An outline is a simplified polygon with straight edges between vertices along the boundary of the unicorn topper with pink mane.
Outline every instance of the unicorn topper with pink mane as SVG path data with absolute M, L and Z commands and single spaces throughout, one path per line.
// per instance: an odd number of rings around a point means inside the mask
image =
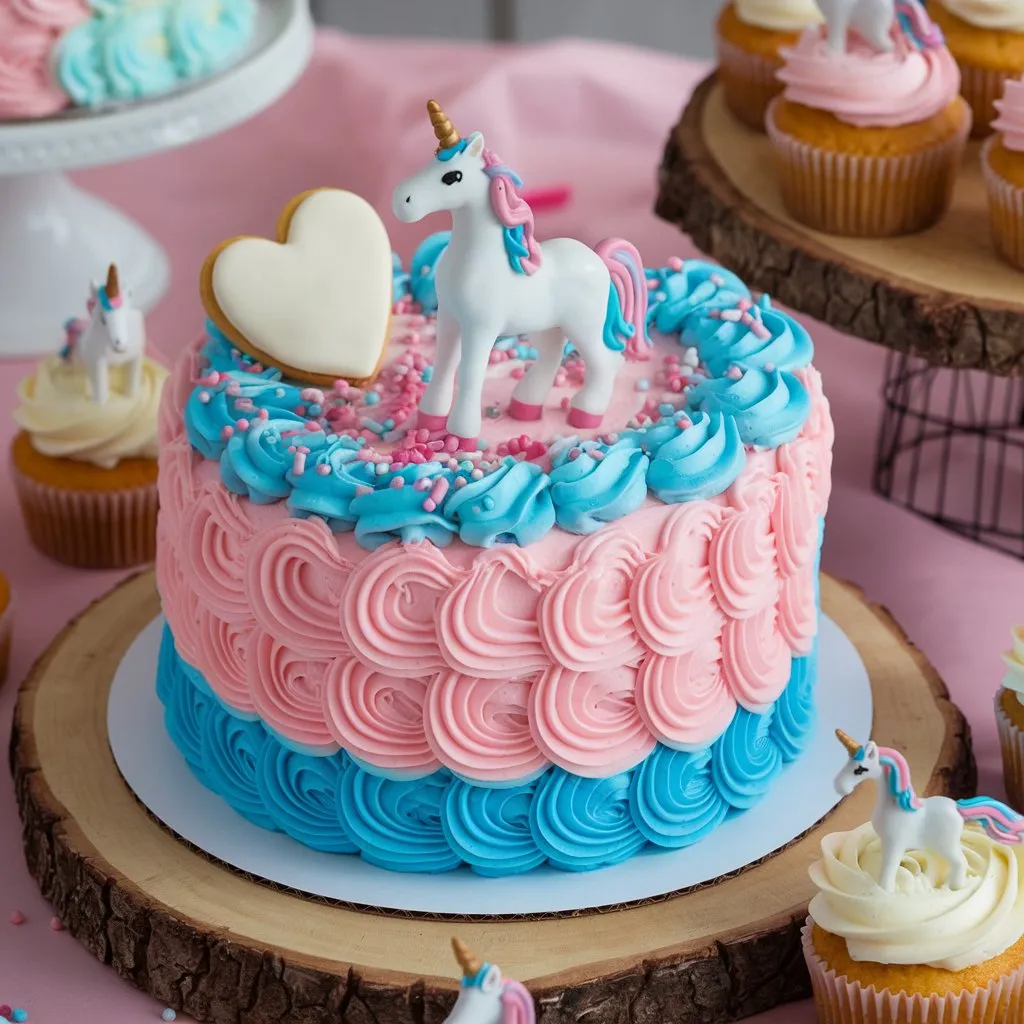
M 611 400 L 616 378 L 625 358 L 648 358 L 646 331 L 647 291 L 643 266 L 636 248 L 622 239 L 608 239 L 594 250 L 574 239 L 561 238 L 539 243 L 535 237 L 533 213 L 520 192 L 522 181 L 487 147 L 479 131 L 463 139 L 435 100 L 427 108 L 439 146 L 428 166 L 396 187 L 392 208 L 397 219 L 411 224 L 434 212 L 451 211 L 452 237 L 436 268 L 437 340 L 433 376 L 420 402 L 419 425 L 457 435 L 472 450 L 480 431 L 482 392 L 492 346 L 498 337 L 527 335 L 539 356 L 516 387 L 508 411 L 515 419 L 538 420 L 560 367 L 567 338 L 584 360 L 587 378 L 570 403 L 569 424 L 576 428 L 598 427 Z
M 520 982 L 504 979 L 498 966 L 480 961 L 459 938 L 453 938 L 452 943 L 454 954 L 463 972 L 460 992 L 453 1010 L 446 1020 L 446 1024 L 535 1024 L 536 1017 L 532 996 Z
M 961 842 L 965 822 L 977 825 L 993 840 L 1009 845 L 1024 843 L 1024 817 L 994 799 L 983 797 L 957 801 L 941 796 L 921 798 L 914 791 L 907 762 L 897 750 L 877 746 L 872 740 L 862 745 L 839 729 L 835 734 L 850 755 L 846 765 L 834 780 L 839 795 L 847 796 L 862 782 L 872 779 L 877 782 L 879 794 L 872 824 L 883 845 L 879 885 L 886 892 L 894 892 L 897 872 L 907 850 L 927 850 L 941 855 L 950 866 L 949 885 L 951 889 L 961 889 L 967 884 L 968 864 Z
M 830 49 L 838 53 L 846 52 L 849 30 L 854 30 L 873 48 L 884 53 L 890 52 L 898 39 L 907 47 L 918 50 L 931 49 L 944 45 L 941 31 L 931 20 L 919 0 L 816 0 L 827 22 L 827 36 Z

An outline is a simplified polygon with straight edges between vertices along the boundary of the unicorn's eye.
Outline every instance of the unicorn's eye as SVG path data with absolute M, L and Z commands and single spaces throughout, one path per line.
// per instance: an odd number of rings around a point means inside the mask
M 859 776 L 868 773 L 869 769 L 864 766 L 859 766 L 854 769 L 854 774 Z
M 456 184 L 462 181 L 462 172 L 458 170 L 454 170 L 445 173 L 442 177 L 442 183 L 448 186 Z

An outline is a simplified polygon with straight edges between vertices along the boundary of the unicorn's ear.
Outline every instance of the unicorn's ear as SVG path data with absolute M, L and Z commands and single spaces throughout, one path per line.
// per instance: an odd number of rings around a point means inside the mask
M 467 147 L 465 152 L 470 156 L 475 158 L 481 156 L 484 148 L 484 138 L 480 132 L 474 132 L 469 136 Z
M 870 759 L 874 760 L 878 758 L 878 748 L 874 741 L 869 740 L 865 745 L 864 750 L 866 759 Z
M 94 299 L 98 297 L 100 285 L 97 281 L 90 281 L 89 289 L 90 295 Z
M 501 990 L 503 982 L 502 974 L 500 968 L 496 965 L 488 965 L 485 973 L 480 985 L 481 990 L 485 993 L 493 993 Z

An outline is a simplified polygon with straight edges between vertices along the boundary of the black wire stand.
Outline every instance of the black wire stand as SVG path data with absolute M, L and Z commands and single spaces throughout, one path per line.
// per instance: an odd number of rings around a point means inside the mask
M 873 486 L 886 499 L 976 542 L 1024 560 L 1024 379 L 997 377 L 978 370 L 958 370 L 934 366 L 918 357 L 892 351 L 887 354 L 883 395 L 884 408 L 878 439 Z

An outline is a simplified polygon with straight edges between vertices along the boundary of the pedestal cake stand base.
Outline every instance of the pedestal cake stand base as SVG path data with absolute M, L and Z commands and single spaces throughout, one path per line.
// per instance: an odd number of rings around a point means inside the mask
M 263 1024 L 300 1020 L 309 1024 L 433 1024 L 444 1019 L 459 989 L 448 940 L 454 931 L 532 989 L 542 1024 L 605 1024 L 625 1020 L 703 1024 L 736 1019 L 806 995 L 808 984 L 798 934 L 812 890 L 807 871 L 826 832 L 854 827 L 870 816 L 873 797 L 865 788 L 784 851 L 741 873 L 675 896 L 608 912 L 542 918 L 458 921 L 369 911 L 310 899 L 255 881 L 211 861 L 157 824 L 138 803 L 118 773 L 107 743 L 107 697 L 114 673 L 131 642 L 159 611 L 152 573 L 123 583 L 67 626 L 31 672 L 19 695 L 10 754 L 30 871 L 72 934 L 125 978 L 160 1001 L 205 1022 Z M 823 576 L 822 607 L 855 644 L 872 680 L 877 742 L 901 747 L 925 792 L 965 796 L 973 791 L 975 772 L 967 725 L 932 668 L 885 611 L 867 603 L 854 588 Z

